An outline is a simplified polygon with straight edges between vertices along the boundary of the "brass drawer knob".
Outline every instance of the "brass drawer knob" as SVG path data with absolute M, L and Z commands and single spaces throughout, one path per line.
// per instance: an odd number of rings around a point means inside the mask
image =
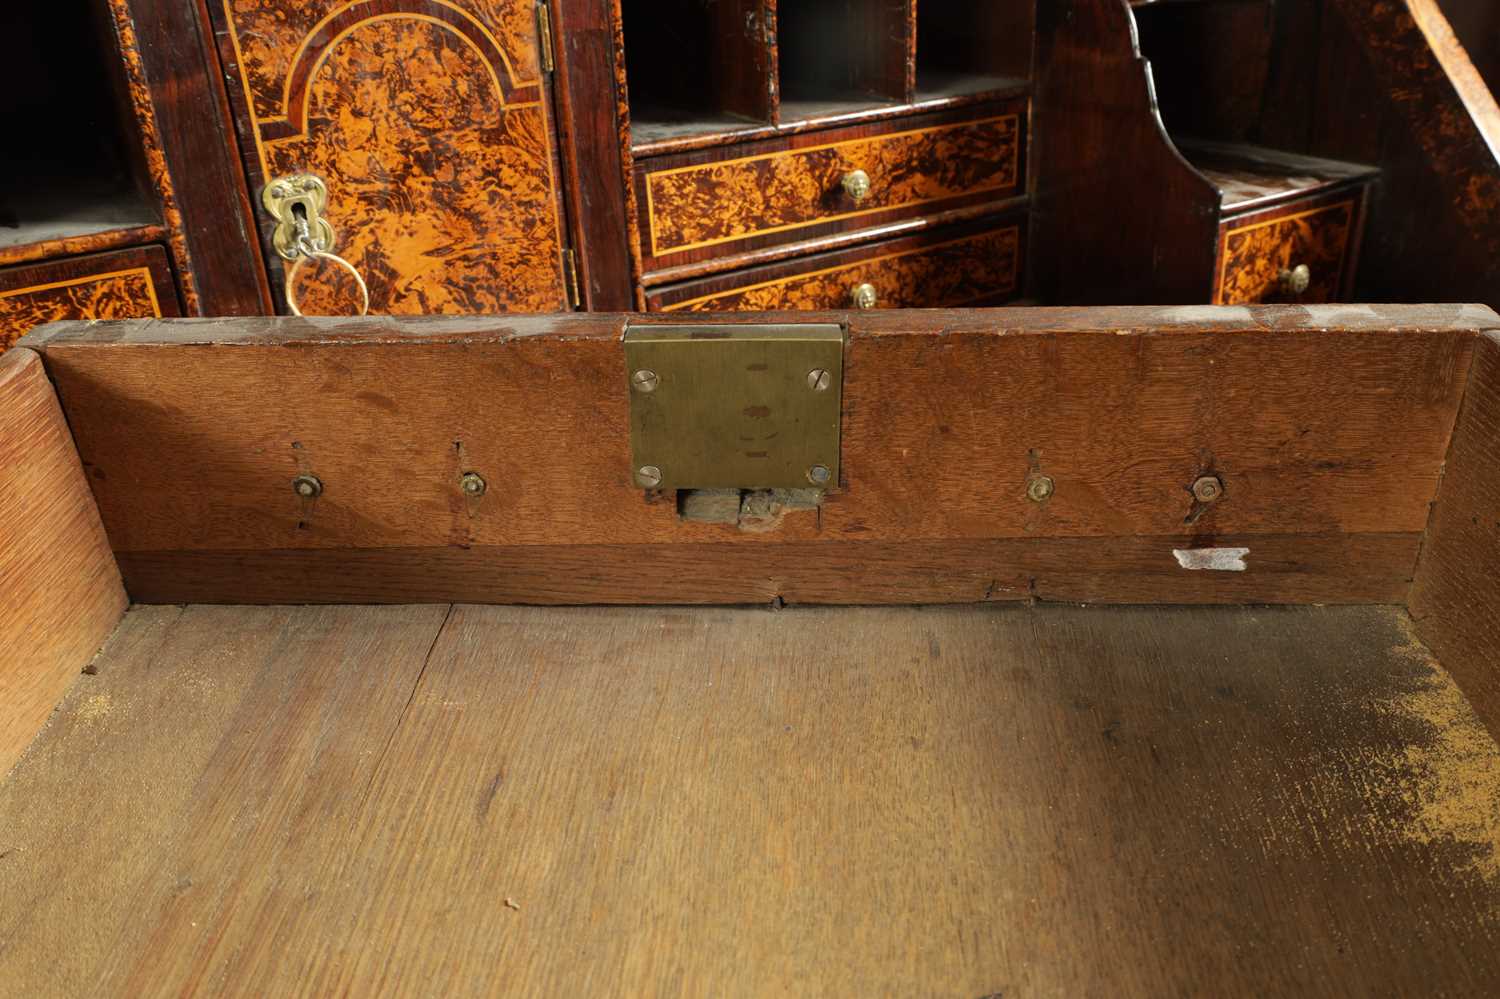
M 876 308 L 878 300 L 877 291 L 874 285 L 870 283 L 862 283 L 853 287 L 850 292 L 850 301 L 854 308 L 863 310 Z
M 1291 296 L 1301 295 L 1309 288 L 1311 277 L 1310 268 L 1305 264 L 1300 264 L 1292 268 L 1281 270 L 1278 278 L 1281 291 L 1285 294 Z
M 862 202 L 869 194 L 871 189 L 871 180 L 865 171 L 857 169 L 843 175 L 841 182 L 843 189 L 855 204 Z

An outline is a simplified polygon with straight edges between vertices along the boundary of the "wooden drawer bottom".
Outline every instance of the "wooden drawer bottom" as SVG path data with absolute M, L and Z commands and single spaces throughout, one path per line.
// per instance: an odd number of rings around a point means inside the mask
M 1180 996 L 1221 980 L 1230 994 L 1314 993 L 1313 982 L 1345 981 L 1351 994 L 1493 995 L 1500 978 L 1493 913 L 1497 749 L 1449 672 L 1418 643 L 1398 608 L 1083 608 L 1043 604 L 1031 608 L 799 608 L 772 619 L 753 609 L 484 607 L 135 607 L 0 791 L 7 895 L 29 907 L 0 957 L 11 995 L 54 995 L 63 953 L 70 982 L 100 982 L 99 995 L 188 994 L 206 980 L 229 992 L 283 995 L 335 980 L 348 995 L 429 994 L 439 973 L 458 996 L 503 952 L 535 994 L 584 995 L 613 980 L 621 994 L 735 994 L 757 954 L 756 985 L 768 993 L 980 996 L 1022 980 L 1039 995 L 1081 995 L 1130 994 Z M 320 932 L 271 932 L 284 926 L 350 927 L 355 944 L 340 952 Z M 78 948 L 79 926 L 120 946 Z M 1253 961 L 1225 958 L 1244 939 L 1262 948 Z M 641 932 L 641 910 L 675 914 Z M 1113 931 L 1126 912 L 1150 930 Z
M 154 245 L 0 270 L 0 352 L 38 325 L 65 319 L 112 319 L 174 317 L 182 315 L 166 255 L 162 248 Z
M 645 298 L 650 311 L 714 311 L 842 309 L 852 307 L 902 308 L 997 304 L 1019 295 L 1025 226 L 1021 220 L 991 221 L 976 229 L 946 230 L 737 271 L 648 290 Z M 864 288 L 866 303 L 873 295 L 873 304 L 856 303 L 856 290 Z

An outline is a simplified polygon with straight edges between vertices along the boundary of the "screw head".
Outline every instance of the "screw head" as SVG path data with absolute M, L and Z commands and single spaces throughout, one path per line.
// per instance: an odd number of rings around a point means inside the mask
M 1053 495 L 1055 488 L 1054 479 L 1044 475 L 1033 475 L 1028 479 L 1026 489 L 1028 498 L 1034 502 L 1041 503 Z
M 292 481 L 292 486 L 296 494 L 305 499 L 312 499 L 320 496 L 323 489 L 322 482 L 314 475 L 298 475 Z
M 820 464 L 815 464 L 807 470 L 807 477 L 810 482 L 819 485 L 825 485 L 831 480 L 831 471 L 827 466 Z
M 646 465 L 639 468 L 636 473 L 636 477 L 638 484 L 647 488 L 654 488 L 660 484 L 662 477 L 661 469 L 657 466 L 651 465 Z
M 470 471 L 462 474 L 460 481 L 460 487 L 465 494 L 471 497 L 478 497 L 483 495 L 487 488 L 487 483 L 479 473 Z
M 641 369 L 634 372 L 632 376 L 632 386 L 638 391 L 645 393 L 653 392 L 659 384 L 659 377 L 656 372 L 648 369 Z
M 1224 492 L 1223 484 L 1219 477 L 1212 475 L 1200 476 L 1193 484 L 1191 490 L 1195 499 L 1204 504 L 1214 503 L 1222 497 Z
M 808 387 L 815 391 L 825 391 L 829 389 L 831 385 L 831 373 L 825 369 L 814 369 L 808 373 L 807 378 Z

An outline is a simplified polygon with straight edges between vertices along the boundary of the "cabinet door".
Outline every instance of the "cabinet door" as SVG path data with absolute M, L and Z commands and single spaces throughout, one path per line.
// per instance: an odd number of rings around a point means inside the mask
M 305 172 L 320 177 L 328 189 L 327 219 L 333 227 L 335 247 L 368 281 L 372 313 L 481 313 L 564 310 L 570 306 L 563 255 L 566 229 L 558 184 L 557 149 L 534 0 L 209 0 L 273 278 L 285 270 L 268 240 L 272 225 L 257 201 L 262 188 L 274 178 Z M 320 260 L 299 273 L 296 289 L 305 311 L 348 312 L 358 305 L 352 284 Z

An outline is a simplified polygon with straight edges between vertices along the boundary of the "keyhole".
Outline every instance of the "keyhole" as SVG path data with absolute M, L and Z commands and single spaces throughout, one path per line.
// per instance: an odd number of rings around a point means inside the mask
M 308 206 L 305 200 L 300 199 L 289 203 L 290 223 L 293 229 L 294 236 L 300 245 L 316 250 L 322 248 L 318 235 L 311 228 Z

